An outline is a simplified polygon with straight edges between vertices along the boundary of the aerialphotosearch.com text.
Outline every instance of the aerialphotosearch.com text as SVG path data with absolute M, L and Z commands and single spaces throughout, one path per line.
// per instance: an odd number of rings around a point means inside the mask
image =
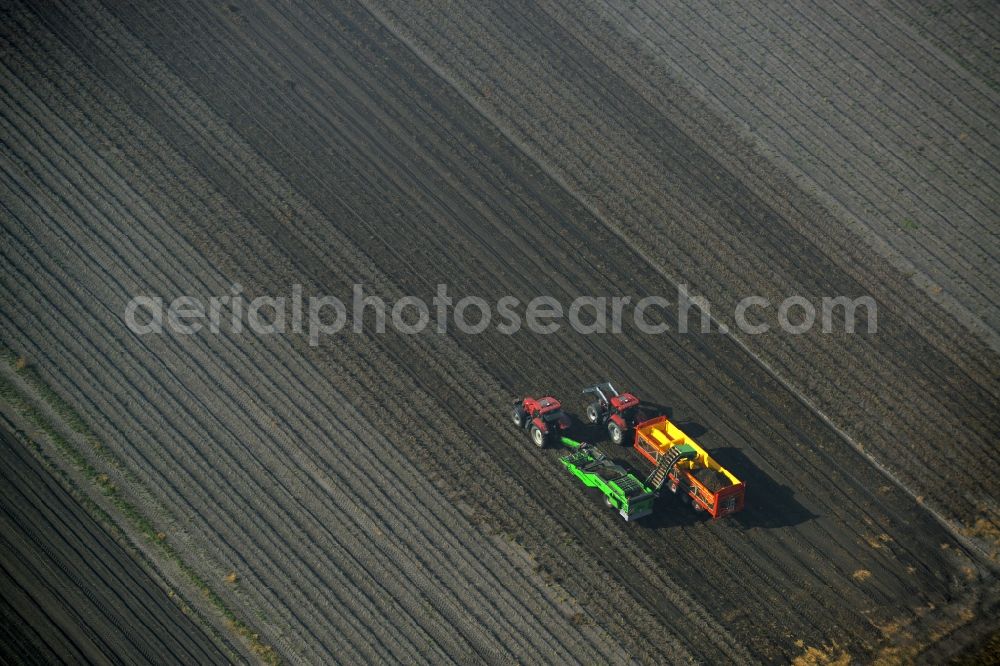
M 365 291 L 365 284 L 354 284 L 347 300 L 331 295 L 303 295 L 302 285 L 292 285 L 289 295 L 248 297 L 240 284 L 233 284 L 226 294 L 207 297 L 187 295 L 136 295 L 126 303 L 123 313 L 127 328 L 139 335 L 171 333 L 179 335 L 210 334 L 306 335 L 311 346 L 318 346 L 325 337 L 351 332 L 385 333 L 388 327 L 405 335 L 458 332 L 471 335 L 480 334 L 490 329 L 509 336 L 524 331 L 536 334 L 552 334 L 567 326 L 579 334 L 619 334 L 630 327 L 644 334 L 730 332 L 729 320 L 742 334 L 755 335 L 776 331 L 800 336 L 818 326 L 823 333 L 853 334 L 857 329 L 873 335 L 877 330 L 877 304 L 872 297 L 825 296 L 817 299 L 793 294 L 776 303 L 762 296 L 747 296 L 734 305 L 730 317 L 719 317 L 705 297 L 690 295 L 686 285 L 679 285 L 674 300 L 659 296 L 580 296 L 567 303 L 551 296 L 541 295 L 525 300 L 509 295 L 490 301 L 478 296 L 454 297 L 443 283 L 429 302 L 416 296 L 403 296 L 392 301 Z

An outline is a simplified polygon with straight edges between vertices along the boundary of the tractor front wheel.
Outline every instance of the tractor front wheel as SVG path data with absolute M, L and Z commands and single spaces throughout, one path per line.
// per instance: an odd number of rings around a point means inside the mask
M 623 444 L 624 436 L 624 432 L 618 424 L 614 422 L 610 422 L 608 425 L 608 431 L 612 442 L 617 445 Z
M 530 436 L 532 441 L 536 447 L 541 448 L 545 445 L 545 433 L 536 425 L 532 425 L 530 431 Z
M 598 403 L 592 403 L 587 406 L 586 411 L 586 418 L 587 422 L 593 424 L 598 422 L 600 417 L 600 412 L 598 407 Z
M 518 427 L 522 426 L 524 422 L 524 414 L 521 408 L 517 406 L 515 406 L 512 411 L 512 422 Z
M 704 507 L 695 499 L 693 497 L 691 501 L 695 510 L 699 512 L 704 511 Z
M 614 504 L 609 496 L 605 495 L 604 498 L 604 502 L 608 508 L 615 508 Z

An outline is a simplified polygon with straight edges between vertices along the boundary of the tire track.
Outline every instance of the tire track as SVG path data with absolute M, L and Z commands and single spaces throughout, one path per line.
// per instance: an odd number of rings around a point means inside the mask
M 890 441 L 895 441 L 895 439 L 898 435 L 898 433 L 885 433 L 882 437 L 886 438 Z M 951 409 L 949 410 L 943 410 L 939 412 L 933 412 L 936 413 L 940 413 L 946 417 L 955 410 Z M 876 423 L 871 426 L 877 428 L 884 428 L 884 424 L 880 423 Z M 840 374 L 846 377 L 851 376 L 852 372 L 848 371 Z M 853 368 L 849 368 L 845 370 L 853 370 Z
M 360 198 L 356 193 L 362 187 L 383 188 L 389 197 L 399 201 L 417 201 L 420 214 L 402 218 L 400 225 L 376 243 L 361 243 L 363 262 L 386 265 L 386 258 L 397 248 L 402 253 L 394 256 L 410 259 L 411 249 L 402 247 L 406 229 L 441 214 L 446 219 L 434 227 L 458 237 L 454 242 L 437 239 L 422 246 L 428 257 L 447 256 L 461 242 L 473 247 L 477 242 L 493 249 L 487 265 L 503 264 L 502 246 L 496 240 L 503 227 L 498 218 L 488 217 L 489 226 L 455 220 L 469 211 L 483 211 L 506 199 L 498 189 L 487 191 L 487 198 L 478 201 L 464 193 L 473 183 L 489 182 L 494 167 L 477 164 L 471 155 L 482 152 L 484 144 L 479 144 L 458 160 L 455 145 L 450 145 L 470 130 L 462 123 L 457 134 L 445 134 L 436 140 L 444 142 L 440 150 L 429 150 L 427 160 L 414 160 L 415 141 L 409 150 L 401 150 L 400 138 L 410 128 L 429 127 L 387 120 L 389 117 L 398 117 L 406 108 L 391 95 L 357 97 L 363 87 L 370 96 L 372 88 L 351 79 L 370 65 L 351 65 L 344 59 L 341 63 L 351 68 L 349 75 L 338 78 L 338 86 L 346 86 L 356 104 L 371 109 L 376 120 L 367 131 L 359 116 L 337 116 L 328 109 L 322 125 L 301 124 L 309 122 L 309 115 L 325 111 L 316 105 L 316 97 L 308 97 L 306 107 L 298 95 L 284 100 L 291 128 L 282 125 L 266 129 L 273 142 L 285 141 L 288 150 L 300 153 L 307 158 L 297 168 L 289 169 L 289 162 L 274 161 L 282 177 L 302 188 L 309 201 L 316 201 L 316 188 L 331 184 L 331 193 L 320 199 L 320 213 L 291 216 L 285 211 L 301 209 L 301 201 L 289 200 L 286 206 L 281 205 L 282 190 L 266 179 L 258 187 L 262 192 L 254 192 L 244 199 L 247 183 L 252 183 L 252 170 L 245 177 L 237 165 L 238 157 L 226 155 L 212 145 L 227 145 L 222 139 L 230 139 L 200 119 L 182 127 L 178 134 L 171 123 L 168 142 L 203 172 L 219 167 L 224 174 L 212 178 L 227 199 L 212 200 L 212 195 L 187 195 L 175 206 L 159 207 L 161 211 L 153 220 L 138 226 L 138 235 L 126 233 L 123 228 L 100 232 L 101 226 L 89 222 L 73 225 L 68 220 L 64 254 L 80 257 L 71 262 L 72 271 L 81 270 L 75 266 L 101 262 L 102 256 L 111 264 L 131 265 L 171 252 L 164 250 L 179 239 L 190 238 L 201 250 L 184 250 L 197 259 L 186 257 L 177 265 L 182 266 L 196 262 L 216 264 L 230 275 L 260 273 L 247 293 L 273 293 L 266 288 L 283 284 L 284 276 L 309 276 L 310 286 L 327 288 L 341 282 L 332 276 L 344 264 L 328 261 L 342 252 L 334 247 L 341 239 L 336 236 L 323 239 L 324 225 L 330 226 L 328 216 L 332 210 L 355 208 L 362 215 L 358 220 L 338 223 L 349 237 L 358 240 L 359 234 L 379 229 L 366 225 L 364 214 L 380 204 L 380 197 Z M 361 396 L 378 398 L 385 393 L 389 414 L 402 416 L 406 428 L 436 413 L 443 415 L 442 432 L 436 437 L 431 424 L 419 425 L 406 439 L 408 444 L 428 434 L 433 439 L 412 448 L 418 464 L 432 466 L 440 461 L 418 460 L 428 446 L 432 452 L 443 446 L 456 447 L 460 451 L 472 451 L 483 443 L 474 439 L 486 439 L 486 447 L 497 453 L 510 447 L 522 465 L 537 465 L 538 455 L 516 445 L 510 434 L 504 433 L 492 419 L 496 404 L 502 403 L 506 392 L 494 377 L 508 377 L 509 384 L 550 380 L 554 369 L 566 373 L 565 384 L 606 367 L 632 368 L 659 372 L 669 367 L 684 367 L 697 361 L 694 353 L 707 354 L 711 347 L 700 341 L 682 345 L 683 351 L 669 354 L 669 362 L 653 363 L 653 352 L 646 353 L 633 339 L 626 342 L 624 351 L 612 351 L 604 344 L 569 341 L 567 349 L 576 353 L 597 351 L 588 363 L 569 370 L 546 363 L 534 368 L 519 357 L 504 367 L 504 352 L 530 349 L 530 343 L 522 340 L 512 344 L 487 338 L 474 344 L 463 340 L 457 345 L 450 340 L 331 341 L 331 348 L 310 352 L 301 341 L 295 343 L 303 357 L 293 364 L 288 361 L 287 351 L 262 343 L 259 347 L 270 355 L 266 362 L 280 367 L 282 376 L 294 377 L 297 367 L 309 371 L 300 376 L 303 386 L 324 382 L 324 376 L 350 377 L 352 389 L 358 387 L 361 391 L 346 394 L 363 404 L 364 411 L 374 412 L 374 408 L 366 408 Z M 769 581 L 747 593 L 753 595 L 752 607 L 763 607 L 769 595 L 777 595 L 790 584 L 804 583 L 799 573 L 782 585 L 776 584 L 773 574 L 790 565 L 800 572 L 809 572 L 820 544 L 832 534 L 838 534 L 834 541 L 845 541 L 851 539 L 847 531 L 822 533 L 829 528 L 825 520 L 821 525 L 798 530 L 778 540 L 763 534 L 728 534 L 717 539 L 707 526 L 679 527 L 678 533 L 691 537 L 691 543 L 733 549 L 731 559 L 736 564 L 739 554 L 763 549 L 776 559 L 767 563 L 762 558 L 745 565 L 741 573 L 749 580 L 766 570 Z M 341 426 L 324 416 L 324 402 L 343 398 L 335 395 L 327 395 L 326 400 L 292 391 L 293 381 L 282 388 L 254 389 L 261 394 L 255 404 L 239 405 L 246 415 L 256 409 L 269 413 L 271 403 L 288 411 L 282 415 L 281 424 L 294 430 L 293 439 L 308 438 L 311 440 Z M 381 163 L 372 163 L 371 172 L 358 179 L 344 179 L 339 182 L 314 176 L 304 181 L 300 170 L 318 157 L 323 145 L 303 151 L 293 127 L 308 127 L 310 132 L 323 134 L 330 123 L 348 121 L 345 131 L 337 140 L 348 149 L 343 156 L 332 156 L 328 166 L 342 167 L 364 163 L 366 151 L 380 159 Z M 546 513 L 554 511 L 561 529 L 581 520 L 580 507 L 571 506 L 579 501 L 579 489 L 552 470 L 511 473 L 516 487 L 526 489 L 533 507 L 542 507 Z M 192 361 L 183 360 L 188 350 L 165 348 L 159 343 L 139 353 L 160 356 L 174 367 L 171 383 L 190 383 L 190 395 L 185 400 L 219 391 L 197 377 L 195 365 L 207 362 L 212 369 L 223 372 L 233 383 L 255 378 L 255 374 L 219 365 L 211 357 L 218 354 L 214 344 L 205 346 Z M 652 561 L 637 556 L 626 556 L 625 560 L 608 566 L 656 572 L 658 559 L 676 553 L 683 561 L 697 562 L 689 547 L 650 532 L 625 536 L 622 547 L 647 549 L 656 554 Z M 609 540 L 624 538 L 608 528 L 615 526 L 609 515 L 583 515 L 581 527 L 572 528 L 576 542 L 586 544 L 585 552 L 599 559 L 617 551 L 602 551 Z M 570 223 L 530 235 L 520 220 L 522 211 L 549 207 L 558 212 L 562 201 L 546 194 L 545 203 L 502 205 L 500 216 L 513 217 L 510 228 L 518 239 L 549 243 L 560 232 L 576 228 Z M 254 139 L 253 149 L 272 160 L 275 153 L 268 144 L 259 142 L 253 125 L 263 116 L 262 110 L 270 110 L 269 101 L 265 99 L 250 109 L 228 101 L 221 107 L 221 118 L 237 118 L 237 131 Z M 499 285 L 516 285 L 531 276 L 548 271 L 562 272 L 565 265 L 573 268 L 559 256 L 552 257 L 547 268 L 544 254 L 533 252 L 526 258 L 513 261 L 499 281 Z M 891 602 L 896 584 L 902 584 L 898 577 L 901 565 L 893 566 L 888 555 L 877 554 L 879 561 L 884 561 L 889 575 L 884 581 L 880 575 L 867 592 L 854 585 L 858 592 L 849 595 L 858 608 L 867 597 L 877 602 Z M 753 435 L 746 440 L 755 448 L 766 448 L 770 444 L 763 434 L 753 433 L 747 421 L 736 413 L 748 409 L 750 414 L 762 414 L 760 405 L 738 401 L 720 409 L 723 430 L 734 428 Z M 704 406 L 710 401 L 713 405 L 725 405 L 726 398 L 708 397 L 713 392 L 711 379 L 706 378 L 682 392 L 685 405 L 696 405 L 689 413 L 712 413 L 712 409 Z M 130 293 L 126 288 L 135 280 L 117 269 L 112 272 L 121 273 L 106 283 L 100 272 L 87 280 L 105 283 L 88 298 L 98 302 L 113 302 L 115 293 Z M 221 215 L 226 224 L 174 222 L 184 210 L 204 211 L 214 215 L 231 205 L 246 213 L 248 219 Z M 475 177 L 451 177 L 451 188 L 435 193 L 432 177 L 423 175 L 423 169 L 429 167 L 440 176 L 442 168 L 455 168 L 470 163 Z M 397 285 L 433 285 L 433 271 L 420 270 L 414 276 L 406 277 L 404 265 L 390 266 L 390 278 Z M 845 568 L 842 555 L 824 565 L 822 573 L 807 574 L 817 586 L 830 579 L 830 576 L 842 577 L 851 571 Z M 474 262 L 463 260 L 454 267 L 461 285 L 486 285 Z M 230 428 L 221 439 L 230 448 L 239 450 L 239 441 L 247 433 L 224 422 L 204 421 L 211 432 L 222 432 L 220 429 Z M 446 399 L 477 386 L 477 397 L 471 407 L 472 415 L 458 413 L 457 406 Z M 723 643 L 712 647 L 699 646 L 696 653 L 706 658 L 737 654 L 733 646 L 724 644 L 729 638 L 722 639 Z M 797 538 L 809 533 L 812 552 L 781 554 L 781 550 Z M 782 427 L 778 442 L 782 450 L 801 446 L 802 437 Z M 80 254 L 71 249 L 70 242 L 78 234 L 104 233 L 97 241 L 88 242 Z M 569 271 L 556 282 L 565 293 L 572 293 L 572 283 L 580 274 L 578 269 Z M 255 243 L 284 232 L 278 248 L 265 253 Z M 738 375 L 744 361 L 730 358 L 722 364 L 725 369 L 719 376 Z M 526 521 L 531 523 L 522 528 L 522 532 L 539 535 L 550 518 Z M 691 622 L 703 626 L 713 620 L 712 609 L 691 614 Z M 188 283 L 158 277 L 152 284 L 171 291 Z M 271 16 L 276 21 L 287 21 L 290 27 L 302 20 L 290 9 L 279 16 Z M 428 106 L 433 117 L 453 115 L 444 102 Z M 468 470 L 473 468 L 464 461 L 445 460 L 445 470 Z M 643 584 L 637 577 L 630 580 L 618 578 L 634 596 Z M 852 506 L 839 515 L 848 519 L 857 515 L 863 499 L 852 500 Z M 179 176 L 170 166 L 157 167 L 157 174 L 172 181 Z M 157 199 L 169 196 L 166 189 L 155 191 L 143 186 L 145 196 Z M 373 421 L 372 432 L 392 426 L 392 419 L 383 418 Z M 685 605 L 685 589 L 672 590 L 672 603 Z M 873 523 L 891 525 L 893 519 L 874 511 Z M 601 266 L 598 275 L 602 286 L 615 272 Z M 482 472 L 456 477 L 462 484 L 486 475 Z M 263 218 L 273 218 L 258 234 L 252 225 Z M 215 31 L 220 47 L 228 48 L 225 31 Z M 545 501 L 554 498 L 563 503 L 563 508 L 545 508 Z M 127 248 L 127 254 L 108 253 L 102 246 Z M 389 295 L 401 294 L 400 289 L 392 284 L 381 287 Z M 168 27 L 176 17 L 157 17 L 160 27 Z M 393 396 L 413 395 L 412 405 L 403 404 Z M 475 500 L 502 507 L 504 498 Z M 310 55 L 313 64 L 328 56 L 314 50 Z M 206 28 L 184 24 L 184 30 L 198 34 Z M 203 61 L 199 64 L 212 71 L 221 61 Z M 815 627 L 809 630 L 810 641 L 825 634 Z M 690 366 L 680 372 L 680 377 L 700 374 Z M 836 506 L 836 499 L 824 494 L 820 502 Z M 345 191 L 347 199 L 332 209 L 333 201 Z M 665 602 L 655 602 L 648 608 L 669 610 Z M 295 409 L 297 396 L 306 396 L 302 410 Z M 83 208 L 69 217 L 93 217 Z M 590 531 L 601 530 L 609 535 L 595 540 Z M 304 95 L 313 95 L 315 78 L 305 88 Z M 96 184 L 86 196 L 98 202 Z M 540 195 L 535 191 L 525 191 L 525 198 L 537 199 Z M 487 459 L 491 474 L 501 463 Z M 86 378 L 77 390 L 96 380 L 97 375 Z M 249 33 L 261 41 L 256 22 Z M 149 383 L 154 377 L 136 374 L 142 378 L 140 385 Z M 422 88 L 436 100 L 437 90 L 427 87 Z M 282 30 L 283 39 L 293 39 L 294 32 Z M 199 411 L 209 411 L 209 403 L 197 403 Z M 192 101 L 183 95 L 176 104 L 187 105 Z M 107 200 L 99 205 L 116 207 L 122 204 Z M 741 386 L 724 387 L 737 396 Z M 605 232 L 587 232 L 588 241 Z M 556 552 L 569 554 L 574 548 L 560 547 Z M 240 471 L 238 466 L 224 471 L 227 476 Z M 489 477 L 478 480 L 488 486 L 495 483 Z M 227 250 L 220 253 L 219 244 L 232 243 Z M 792 430 L 799 427 L 815 428 L 815 425 L 792 424 Z M 107 318 L 109 314 L 90 314 L 87 317 Z M 261 426 L 266 426 L 263 415 L 255 417 Z M 478 362 L 473 360 L 477 352 L 486 352 Z M 374 390 L 369 381 L 376 379 L 381 384 Z M 160 219 L 172 220 L 167 231 Z M 17 328 L 26 335 L 33 326 Z M 514 468 L 500 467 L 501 472 L 516 472 Z M 351 538 L 362 538 L 361 532 L 351 532 Z M 239 391 L 222 394 L 240 398 Z M 433 136 L 442 130 L 430 125 Z M 605 618 L 600 620 L 613 626 L 615 621 Z M 138 106 L 145 113 L 149 107 L 142 103 Z M 259 158 L 252 152 L 248 154 L 253 162 Z M 114 176 L 135 181 L 135 176 Z M 107 413 L 109 404 L 97 408 Z M 659 621 L 653 616 L 650 629 Z M 561 537 L 543 537 L 551 542 Z M 849 545 L 845 543 L 844 554 L 849 553 Z M 427 85 L 420 81 L 415 90 Z M 146 86 L 155 90 L 155 81 Z M 226 285 L 220 278 L 214 284 Z M 348 24 L 359 30 L 357 22 Z M 777 405 L 770 408 L 781 414 Z M 174 11 L 184 14 L 184 7 Z M 308 482 L 310 477 L 296 477 Z M 198 348 L 203 346 L 201 341 L 195 342 Z M 128 107 L 120 111 L 128 115 Z M 720 565 L 728 560 L 720 557 Z M 940 589 L 948 589 L 945 581 Z M 856 620 L 840 625 L 849 626 Z M 182 66 L 180 78 L 185 78 Z M 156 418 L 166 418 L 162 412 Z M 300 115 L 301 108 L 309 111 Z M 140 393 L 140 400 L 148 400 Z

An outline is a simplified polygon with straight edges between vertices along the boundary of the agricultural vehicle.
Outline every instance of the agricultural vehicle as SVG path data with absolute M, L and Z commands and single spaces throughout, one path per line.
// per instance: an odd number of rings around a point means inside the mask
M 593 396 L 594 400 L 586 406 L 586 419 L 588 423 L 604 425 L 607 429 L 612 442 L 619 446 L 625 439 L 626 433 L 639 422 L 639 400 L 633 393 L 619 393 L 609 381 L 583 389 L 583 394 Z
M 675 466 L 681 461 L 693 459 L 698 453 L 692 447 L 679 446 L 662 460 L 644 481 L 633 473 L 611 460 L 602 452 L 592 445 L 575 441 L 565 436 L 560 441 L 575 452 L 560 458 L 560 462 L 575 476 L 587 486 L 599 489 L 603 494 L 606 505 L 617 510 L 626 521 L 634 521 L 653 513 L 655 500 L 659 495 L 659 491 Z
M 564 437 L 560 440 L 564 445 L 573 450 L 571 454 L 561 457 L 560 461 L 570 472 L 587 486 L 599 489 L 603 494 L 606 505 L 617 510 L 626 521 L 633 521 L 653 513 L 656 491 L 624 468 L 610 460 L 607 456 L 594 446 Z
M 515 425 L 528 431 L 531 441 L 539 448 L 544 447 L 547 441 L 552 441 L 571 425 L 570 419 L 562 410 L 561 403 L 556 399 L 550 396 L 539 398 L 526 397 L 520 400 L 515 400 L 512 411 L 512 420 Z
M 570 427 L 570 419 L 562 411 L 560 402 L 551 396 L 538 399 L 527 397 L 514 402 L 512 420 L 517 426 L 528 430 L 533 443 L 540 448 L 549 440 L 559 441 L 573 452 L 560 458 L 560 463 L 585 485 L 600 490 L 607 505 L 617 510 L 626 521 L 637 520 L 653 513 L 655 500 L 664 484 L 673 493 L 684 493 L 697 511 L 705 511 L 714 518 L 725 516 L 743 510 L 745 485 L 708 455 L 699 445 L 665 417 L 661 416 L 638 423 L 634 428 L 634 449 L 655 467 L 644 480 L 615 462 L 594 446 L 558 434 Z M 613 398 L 619 395 L 599 385 L 599 394 Z
M 735 513 L 744 508 L 745 484 L 710 457 L 707 452 L 663 415 L 640 423 L 635 429 L 634 447 L 638 453 L 656 466 L 646 483 L 657 489 L 666 484 L 670 492 L 686 494 L 695 510 L 705 511 L 715 519 Z

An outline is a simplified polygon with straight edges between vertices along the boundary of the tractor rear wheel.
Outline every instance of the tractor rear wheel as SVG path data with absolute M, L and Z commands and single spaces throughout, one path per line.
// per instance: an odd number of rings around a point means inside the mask
M 536 425 L 532 425 L 530 429 L 530 436 L 532 441 L 536 447 L 541 448 L 545 445 L 545 433 Z
M 608 427 L 608 431 L 612 442 L 617 445 L 623 444 L 624 436 L 624 432 L 618 424 L 614 422 L 609 422 Z
M 587 422 L 593 424 L 598 422 L 600 417 L 600 411 L 597 402 L 588 404 L 586 410 L 586 418 Z
M 524 418 L 524 414 L 521 408 L 517 406 L 515 406 L 512 411 L 512 420 L 515 425 L 519 427 L 523 426 Z

